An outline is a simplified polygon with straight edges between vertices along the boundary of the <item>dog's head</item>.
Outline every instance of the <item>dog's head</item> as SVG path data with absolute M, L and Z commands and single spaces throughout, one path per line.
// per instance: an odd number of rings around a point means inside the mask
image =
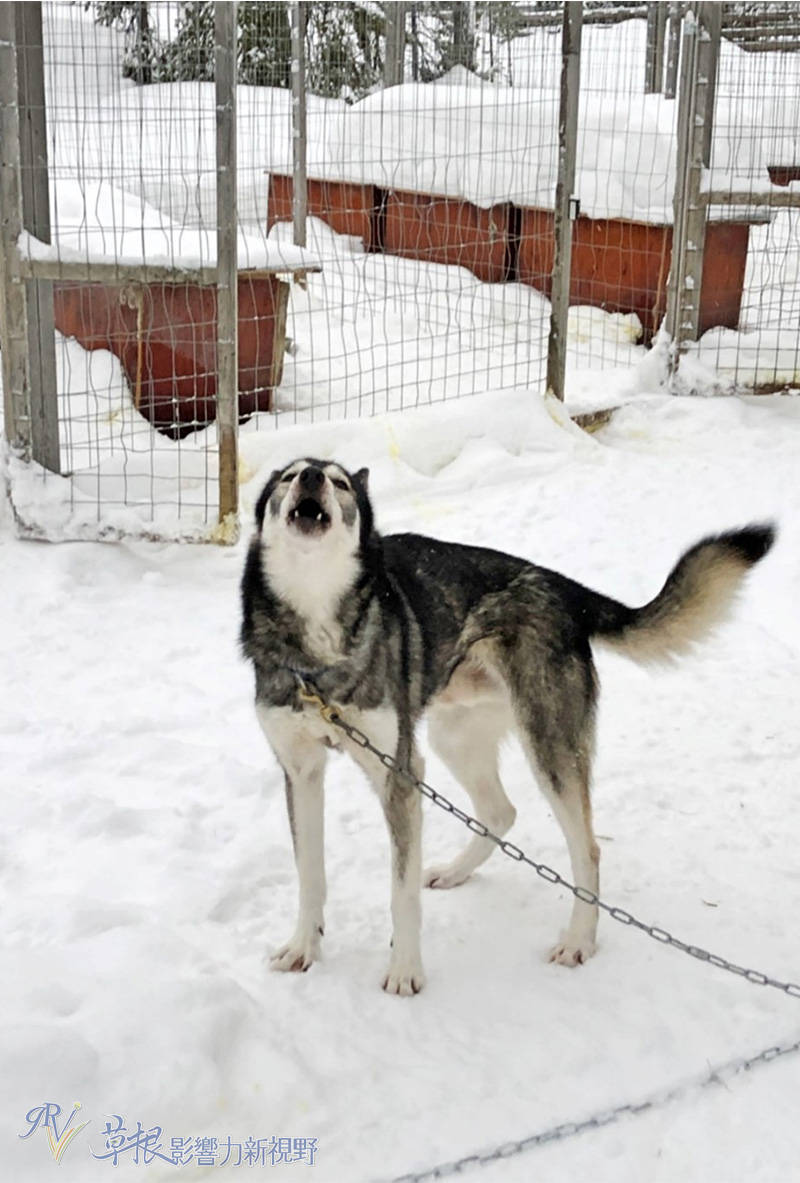
M 352 474 L 337 462 L 303 457 L 272 473 L 256 504 L 257 527 L 265 542 L 281 540 L 308 551 L 324 543 L 349 546 L 352 551 L 365 549 L 373 532 L 373 518 L 367 490 L 368 469 Z

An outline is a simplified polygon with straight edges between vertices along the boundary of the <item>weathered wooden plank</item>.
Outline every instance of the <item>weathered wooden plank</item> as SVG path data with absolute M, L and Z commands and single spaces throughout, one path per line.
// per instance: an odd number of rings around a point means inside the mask
M 800 192 L 793 191 L 781 192 L 773 190 L 765 192 L 752 192 L 745 190 L 731 190 L 713 189 L 701 193 L 701 200 L 707 205 L 757 207 L 761 209 L 768 208 L 800 208 Z M 761 220 L 757 217 L 751 219 L 749 217 L 745 220 Z
M 149 284 L 162 283 L 176 285 L 190 283 L 197 286 L 217 286 L 217 268 L 212 266 L 188 267 L 158 266 L 150 264 L 130 264 L 107 262 L 52 260 L 39 260 L 19 258 L 10 273 L 17 278 L 36 278 L 69 282 L 106 283 L 110 284 L 135 283 Z M 241 277 L 261 278 L 273 275 L 289 275 L 301 277 L 306 274 L 321 271 L 319 266 L 277 264 L 271 267 L 245 268 L 238 271 Z
M 273 391 L 279 386 L 282 380 L 286 342 L 287 313 L 289 292 L 289 285 L 278 280 L 274 292 L 274 321 L 272 351 L 272 364 L 271 387 Z

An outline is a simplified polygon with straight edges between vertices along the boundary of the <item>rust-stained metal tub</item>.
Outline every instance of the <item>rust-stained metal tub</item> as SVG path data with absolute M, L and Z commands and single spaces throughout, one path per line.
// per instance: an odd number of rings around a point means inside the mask
M 309 212 L 327 222 L 336 232 L 360 235 L 365 249 L 464 267 L 485 282 L 519 281 L 550 295 L 554 245 L 553 213 L 545 209 L 498 204 L 486 209 L 460 199 L 346 182 L 309 180 Z M 579 216 L 573 225 L 570 301 L 574 304 L 587 304 L 615 312 L 636 313 L 642 322 L 645 340 L 650 340 L 664 316 L 672 243 L 672 226 L 630 220 Z M 700 333 L 714 326 L 738 327 L 749 240 L 749 222 L 728 220 L 707 223 L 700 305 Z M 292 217 L 292 177 L 270 175 L 268 226 Z
M 507 204 L 497 204 L 485 209 L 464 201 L 407 191 L 388 190 L 384 202 L 383 248 L 388 253 L 415 259 L 464 267 L 485 283 L 501 283 L 513 277 L 513 240 L 511 230 L 511 207 Z
M 217 304 L 215 287 L 196 283 L 130 283 L 118 285 L 58 281 L 54 283 L 54 308 L 56 328 L 89 350 L 108 349 L 118 357 L 127 376 L 134 405 L 160 432 L 180 437 L 215 420 L 216 413 L 217 373 Z M 241 419 L 271 408 L 273 390 L 281 381 L 284 349 L 288 284 L 275 275 L 262 273 L 256 276 L 240 275 L 238 285 L 239 410 Z
M 360 237 L 366 249 L 377 249 L 375 222 L 380 204 L 380 197 L 374 185 L 307 178 L 308 214 L 319 218 L 340 234 Z M 276 222 L 292 221 L 293 182 L 290 176 L 270 173 L 268 181 L 267 233 Z
M 642 322 L 646 340 L 650 339 L 663 318 L 666 308 L 667 281 L 671 262 L 672 227 L 617 219 L 594 219 L 581 216 L 573 224 L 570 296 L 571 304 L 587 304 L 615 312 L 636 313 Z M 739 319 L 750 229 L 746 222 L 722 221 L 707 223 L 700 305 L 699 332 L 718 326 L 736 329 Z M 549 296 L 553 261 L 553 213 L 539 209 L 521 208 L 518 255 L 518 278 Z

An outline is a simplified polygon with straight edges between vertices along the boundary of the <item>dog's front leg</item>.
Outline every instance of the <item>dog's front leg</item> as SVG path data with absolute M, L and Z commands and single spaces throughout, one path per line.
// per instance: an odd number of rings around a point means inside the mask
M 383 981 L 383 988 L 388 993 L 406 995 L 418 993 L 424 984 L 420 945 L 421 917 L 421 800 L 416 790 L 406 782 L 390 774 L 385 787 L 383 805 L 390 835 L 392 864 L 392 883 L 391 906 L 393 927 L 392 950 L 388 970 Z
M 424 984 L 420 944 L 421 916 L 421 799 L 416 789 L 393 772 L 387 776 L 385 767 L 374 755 L 355 744 L 348 744 L 348 750 L 366 773 L 379 795 L 389 830 L 391 850 L 392 874 L 391 909 L 393 930 L 390 962 L 382 984 L 387 994 L 410 995 L 418 993 Z M 359 718 L 358 725 L 382 751 L 392 753 L 397 751 L 398 730 L 396 717 L 393 712 L 377 710 L 366 713 Z M 411 761 L 414 775 L 420 778 L 423 774 L 422 762 L 415 754 Z
M 324 925 L 324 908 L 326 893 L 324 862 L 324 771 L 327 753 L 323 744 L 304 729 L 301 715 L 286 708 L 258 710 L 259 720 L 284 771 L 287 807 L 299 884 L 299 906 L 297 923 L 293 937 L 271 957 L 272 969 L 284 971 L 306 971 L 319 954 Z

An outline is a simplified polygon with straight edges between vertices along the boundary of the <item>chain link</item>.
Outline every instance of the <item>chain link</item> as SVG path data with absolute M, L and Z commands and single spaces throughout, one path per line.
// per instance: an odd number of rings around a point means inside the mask
M 741 1073 L 800 1051 L 800 1039 L 792 1043 L 770 1047 L 749 1058 L 734 1060 L 712 1070 L 699 1079 L 675 1086 L 637 1102 L 625 1103 L 576 1121 L 562 1123 L 521 1139 L 504 1143 L 491 1149 L 393 1178 L 389 1183 L 425 1183 L 429 1180 L 450 1177 L 473 1167 L 482 1166 L 518 1155 L 545 1144 L 563 1141 L 589 1131 L 601 1129 L 626 1117 L 635 1117 L 683 1099 L 692 1092 L 699 1092 L 713 1085 L 724 1085 L 726 1081 Z
M 492 833 L 486 825 L 457 806 L 427 783 L 416 778 L 391 755 L 382 751 L 358 728 L 344 719 L 336 707 L 327 704 L 308 678 L 296 673 L 301 700 L 315 707 L 326 721 L 345 733 L 354 743 L 376 756 L 386 768 L 402 778 L 440 809 L 458 819 L 474 834 L 489 839 L 509 858 L 532 868 L 538 876 L 549 883 L 563 887 L 583 902 L 597 907 L 620 924 L 637 929 L 659 943 L 676 949 L 696 959 L 743 978 L 752 984 L 770 987 L 800 999 L 800 984 L 776 979 L 762 972 L 741 966 L 698 946 L 682 941 L 663 928 L 645 923 L 624 909 L 610 905 L 590 890 L 573 884 L 554 869 L 533 859 L 517 846 Z
M 416 778 L 391 755 L 382 751 L 359 729 L 344 719 L 335 706 L 327 704 L 308 678 L 295 673 L 299 684 L 299 698 L 319 710 L 325 721 L 342 731 L 358 746 L 372 753 L 388 769 L 401 777 L 435 805 L 462 822 L 471 832 L 494 842 L 503 853 L 514 861 L 527 864 L 546 882 L 561 886 L 586 903 L 596 906 L 618 923 L 638 929 L 658 942 L 741 977 L 753 984 L 773 987 L 793 997 L 800 997 L 800 984 L 781 981 L 759 971 L 748 969 L 700 947 L 683 942 L 659 926 L 646 924 L 624 909 L 608 904 L 591 891 L 573 884 L 552 868 L 531 858 L 522 849 L 492 833 L 486 825 L 455 805 L 426 782 Z M 453 1176 L 471 1168 L 513 1157 L 538 1146 L 568 1139 L 591 1130 L 601 1129 L 625 1117 L 634 1117 L 679 1100 L 692 1090 L 700 1091 L 753 1068 L 800 1051 L 800 1039 L 793 1043 L 769 1047 L 749 1058 L 731 1061 L 694 1082 L 676 1086 L 638 1102 L 629 1102 L 594 1114 L 584 1119 L 563 1123 L 519 1140 L 503 1143 L 489 1150 L 393 1178 L 389 1183 L 419 1183 Z

